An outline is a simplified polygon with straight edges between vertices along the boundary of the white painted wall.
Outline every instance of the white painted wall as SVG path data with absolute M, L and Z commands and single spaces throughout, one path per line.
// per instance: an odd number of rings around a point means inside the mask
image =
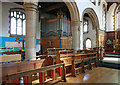
M 114 23 L 114 16 L 113 18 L 114 14 L 115 7 L 118 5 L 115 3 L 111 5 L 107 13 L 107 17 L 106 20 L 107 18 L 106 23 L 106 29 L 107 33 L 109 31 L 114 31 L 114 29 L 112 28 L 114 28 L 113 24 L 114 25 L 113 21 Z

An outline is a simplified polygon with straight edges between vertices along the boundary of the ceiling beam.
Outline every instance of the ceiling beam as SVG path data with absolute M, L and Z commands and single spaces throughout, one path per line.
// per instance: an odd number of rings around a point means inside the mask
M 49 12 L 54 10 L 57 9 L 62 8 L 67 6 L 63 3 L 59 3 L 54 5 L 53 5 L 49 7 L 46 6 L 46 8 L 42 9 L 42 12 Z

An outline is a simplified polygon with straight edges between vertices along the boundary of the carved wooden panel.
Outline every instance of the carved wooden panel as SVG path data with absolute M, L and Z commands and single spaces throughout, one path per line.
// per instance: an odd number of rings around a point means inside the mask
M 72 37 L 61 37 L 61 48 L 65 48 L 72 49 Z
M 51 36 L 53 37 L 42 37 L 41 40 L 42 50 L 43 52 L 47 50 L 47 48 L 59 48 L 60 44 L 59 46 L 60 42 L 59 44 L 60 40 L 59 37 L 55 37 Z
M 66 66 L 72 65 L 72 57 L 67 57 L 65 58 L 61 58 L 59 59 L 65 63 L 65 67 Z
M 59 47 L 63 48 L 72 49 L 72 37 L 62 37 L 52 36 L 50 37 L 42 37 L 41 40 L 42 50 L 43 52 L 47 50 L 47 48 L 61 48 Z

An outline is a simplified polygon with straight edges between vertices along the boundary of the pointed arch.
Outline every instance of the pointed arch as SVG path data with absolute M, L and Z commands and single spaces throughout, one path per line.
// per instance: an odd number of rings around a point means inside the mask
M 96 30 L 96 47 L 100 46 L 99 45 L 99 22 L 98 17 L 95 11 L 93 11 L 95 10 L 91 8 L 87 8 L 83 11 L 82 18 L 83 16 L 82 20 L 83 22 L 84 14 L 88 14 L 91 20 L 92 24 L 92 28 Z

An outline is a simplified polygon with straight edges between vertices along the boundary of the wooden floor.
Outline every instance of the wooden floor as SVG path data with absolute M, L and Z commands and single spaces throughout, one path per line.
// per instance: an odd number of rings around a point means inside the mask
M 107 68 L 101 67 L 95 67 L 97 68 L 93 68 L 93 70 L 87 70 L 86 73 L 82 73 L 78 75 L 76 76 L 78 77 L 67 77 L 67 82 L 65 83 L 120 83 L 120 70 L 116 69 Z M 61 82 L 57 84 L 63 83 L 64 82 Z M 119 78 L 118 77 L 119 74 Z M 119 81 L 117 80 L 119 79 Z

